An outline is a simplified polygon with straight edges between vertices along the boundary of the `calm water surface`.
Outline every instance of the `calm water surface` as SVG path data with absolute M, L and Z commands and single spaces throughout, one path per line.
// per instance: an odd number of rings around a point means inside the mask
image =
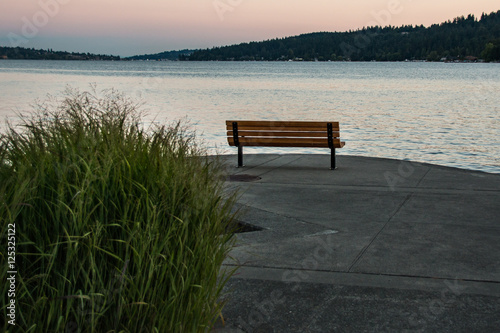
M 340 122 L 342 135 L 348 144 L 338 154 L 404 159 L 456 167 L 500 173 L 500 64 L 389 63 L 205 62 L 85 62 L 0 60 L 0 117 L 15 121 L 17 112 L 30 111 L 35 100 L 45 100 L 48 93 L 58 97 L 67 85 L 88 91 L 91 84 L 96 84 L 98 89 L 115 88 L 144 103 L 144 108 L 149 114 L 148 121 L 165 122 L 186 118 L 212 152 L 235 153 L 235 149 L 227 146 L 225 135 L 225 120 L 237 119 L 300 120 L 327 120 Z M 287 153 L 328 153 L 327 149 L 246 148 L 246 152 Z

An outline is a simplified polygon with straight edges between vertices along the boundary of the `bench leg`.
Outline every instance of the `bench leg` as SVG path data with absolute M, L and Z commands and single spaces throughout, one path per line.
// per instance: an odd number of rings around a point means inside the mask
M 334 170 L 336 167 L 336 163 L 335 148 L 331 148 L 331 170 Z
M 242 146 L 238 146 L 238 167 L 243 167 L 243 148 Z

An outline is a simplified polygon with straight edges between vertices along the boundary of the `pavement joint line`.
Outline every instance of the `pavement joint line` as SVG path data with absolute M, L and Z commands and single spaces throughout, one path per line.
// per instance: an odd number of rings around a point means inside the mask
M 274 186 L 278 185 L 282 187 L 295 187 L 297 186 L 310 188 L 319 187 L 326 187 L 334 189 L 356 190 L 363 191 L 368 190 L 386 192 L 412 192 L 419 193 L 442 194 L 482 194 L 480 193 L 489 194 L 496 194 L 500 193 L 500 190 L 488 189 L 452 189 L 454 188 L 446 189 L 442 189 L 426 187 L 396 187 L 392 189 L 388 186 L 370 185 L 347 185 L 325 184 L 315 184 L 293 183 L 288 182 L 286 183 L 266 182 L 258 181 L 247 185 L 250 186 Z
M 277 156 L 269 160 L 263 162 L 257 165 L 249 166 L 237 167 L 237 169 L 241 169 L 235 173 L 238 174 L 258 168 L 276 160 L 280 159 L 283 155 L 277 155 Z M 264 175 L 270 172 L 289 164 L 292 163 L 301 158 L 300 155 L 299 157 L 295 157 L 294 160 L 293 160 L 289 162 L 275 167 L 270 170 L 258 175 L 260 176 Z
M 323 225 L 316 223 L 300 219 L 296 217 L 286 215 L 278 213 L 278 212 L 271 211 L 256 207 L 248 205 L 249 204 L 243 204 L 244 207 L 249 207 L 252 209 L 257 210 L 282 217 L 287 219 L 291 219 L 299 222 L 316 226 L 320 227 L 324 227 Z M 271 231 L 276 229 L 266 228 L 264 229 L 266 230 L 257 231 L 255 232 L 267 231 Z M 241 220 L 244 220 L 244 214 L 241 218 Z M 254 225 L 254 224 L 247 222 L 248 223 Z M 261 226 L 259 225 L 259 227 L 263 227 Z
M 409 200 L 413 195 L 413 193 L 412 193 L 408 195 L 407 195 L 403 201 L 389 218 L 379 231 L 374 235 L 370 241 L 358 254 L 348 269 L 348 272 L 351 272 L 353 268 L 361 259 L 368 249 L 387 226 L 393 218 Z
M 368 276 L 391 277 L 409 278 L 422 279 L 429 279 L 435 281 L 443 280 L 450 281 L 460 281 L 480 283 L 495 284 L 500 285 L 500 281 L 492 280 L 480 280 L 476 279 L 456 278 L 439 277 L 433 276 L 417 275 L 386 273 L 362 272 L 337 271 L 333 270 L 308 270 L 300 267 L 294 268 L 288 267 L 275 267 L 259 265 L 251 266 L 247 266 L 231 264 L 224 264 L 224 266 L 236 267 L 240 267 L 262 269 L 272 269 L 288 271 L 288 270 L 308 272 L 328 273 L 339 274 Z
M 465 223 L 437 222 L 418 222 L 410 221 L 412 222 L 404 221 L 398 221 L 395 223 L 400 224 L 421 225 L 434 225 L 444 227 L 448 226 L 459 227 L 467 227 L 467 228 L 471 227 L 471 223 Z M 472 226 L 476 227 L 495 230 L 499 230 L 500 229 L 500 225 L 498 226 L 494 226 L 486 224 L 475 224 Z M 260 231 L 255 231 L 258 232 Z
M 309 270 L 298 267 L 275 267 L 259 265 L 251 266 L 246 266 L 226 263 L 222 266 L 229 267 L 236 267 L 263 270 L 271 270 L 287 272 L 288 271 L 297 271 L 306 272 L 312 274 L 316 273 L 337 275 L 341 274 L 345 276 L 366 276 L 386 278 L 391 278 L 391 277 L 407 279 L 418 279 L 427 280 L 435 282 L 444 281 L 453 281 L 484 284 L 495 285 L 500 286 L 500 281 L 496 280 L 485 280 L 462 278 L 456 278 L 442 277 L 418 275 L 387 273 L 361 272 L 338 271 L 334 270 Z M 246 279 L 249 277 L 242 277 L 246 273 L 239 274 L 237 273 L 232 277 L 242 279 Z M 310 281 L 306 278 L 300 283 L 313 283 L 316 281 Z M 275 280 L 262 277 L 251 279 L 266 280 Z M 334 284 L 329 282 L 319 282 L 323 284 Z
M 241 172 L 245 171 L 245 169 L 243 168 L 247 168 L 247 171 L 252 169 L 257 168 L 264 165 L 268 163 L 276 160 L 280 158 L 281 156 L 279 155 L 267 161 L 265 161 L 260 164 L 253 166 L 249 167 L 245 167 L 246 166 L 241 167 Z
M 296 161 L 302 157 L 297 157 L 287 163 L 277 166 L 259 175 L 261 178 L 264 175 L 276 170 L 283 167 L 284 166 L 288 165 Z M 278 158 L 271 160 L 273 161 L 281 157 L 281 156 L 276 157 Z M 267 163 L 271 161 L 266 162 Z
M 432 169 L 432 167 L 428 167 L 428 168 L 424 175 L 423 175 L 415 186 L 415 187 L 419 187 L 420 184 L 423 180 L 428 174 Z

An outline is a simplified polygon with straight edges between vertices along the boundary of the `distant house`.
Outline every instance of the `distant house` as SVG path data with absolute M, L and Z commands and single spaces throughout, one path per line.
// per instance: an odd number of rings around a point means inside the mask
M 8 59 L 8 56 L 6 55 L 0 55 L 0 59 Z
M 465 61 L 470 62 L 477 62 L 478 60 L 478 58 L 473 56 L 466 56 L 465 59 Z

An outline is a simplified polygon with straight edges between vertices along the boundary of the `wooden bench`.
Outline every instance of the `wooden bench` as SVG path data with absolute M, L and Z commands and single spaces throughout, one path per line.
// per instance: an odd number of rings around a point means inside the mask
M 339 122 L 287 121 L 240 121 L 228 120 L 226 122 L 228 145 L 238 147 L 238 167 L 243 167 L 243 146 L 250 146 L 277 147 L 298 147 L 321 148 L 331 148 L 331 169 L 335 169 L 336 165 L 335 160 L 335 149 L 344 147 L 345 143 L 340 140 Z

